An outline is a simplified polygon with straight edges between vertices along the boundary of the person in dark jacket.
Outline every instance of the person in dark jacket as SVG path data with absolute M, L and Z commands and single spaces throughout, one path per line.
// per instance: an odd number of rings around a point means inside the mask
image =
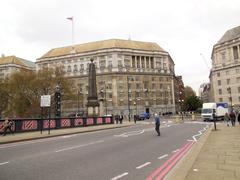
M 230 117 L 230 121 L 231 119 L 232 126 L 235 126 L 236 116 L 234 112 L 232 111 L 231 110 Z
M 156 112 L 155 114 L 155 129 L 158 135 L 159 137 L 160 135 L 160 118 L 158 114 Z
M 238 119 L 237 117 L 239 125 L 240 125 L 240 112 L 238 115 Z

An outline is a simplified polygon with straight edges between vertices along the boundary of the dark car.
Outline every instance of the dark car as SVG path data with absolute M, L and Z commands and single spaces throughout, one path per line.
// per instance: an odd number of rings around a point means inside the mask
M 142 120 L 149 119 L 150 118 L 150 114 L 145 112 L 146 113 L 142 113 L 138 115 L 138 120 Z

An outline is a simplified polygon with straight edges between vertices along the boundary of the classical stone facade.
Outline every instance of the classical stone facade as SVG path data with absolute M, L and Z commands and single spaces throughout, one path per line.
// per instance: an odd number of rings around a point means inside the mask
M 214 45 L 212 53 L 212 69 L 210 75 L 211 87 L 213 94 L 213 100 L 216 102 L 228 102 L 230 106 L 231 104 L 237 108 L 240 104 L 240 26 L 239 26 L 232 29 L 228 30 L 218 42 Z
M 28 61 L 24 59 L 14 56 L 3 56 L 1 57 L 0 58 L 0 78 L 5 78 L 11 75 L 13 72 L 20 71 L 21 69 L 34 71 L 35 70 L 35 66 L 34 62 Z
M 74 80 L 77 88 L 76 93 L 78 93 L 79 99 L 80 102 L 72 102 L 64 106 L 69 112 L 79 110 L 78 107 L 82 110 L 86 110 L 88 86 L 88 71 L 90 60 L 93 57 L 96 68 L 97 78 L 97 86 L 98 98 L 102 101 L 105 114 L 111 114 L 122 113 L 125 115 L 131 114 L 130 115 L 142 113 L 146 111 L 151 113 L 158 112 L 175 112 L 174 74 L 174 62 L 171 58 L 168 52 L 161 48 L 158 44 L 150 42 L 144 42 L 128 40 L 112 39 L 108 40 L 93 42 L 71 46 L 52 49 L 36 61 L 37 70 L 47 67 L 63 66 L 66 72 L 66 76 Z

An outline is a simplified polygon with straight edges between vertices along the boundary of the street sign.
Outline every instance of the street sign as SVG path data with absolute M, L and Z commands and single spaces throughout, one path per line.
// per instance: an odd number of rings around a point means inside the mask
M 41 98 L 41 102 L 40 106 L 43 107 L 50 107 L 51 103 L 51 96 L 49 95 L 42 95 Z

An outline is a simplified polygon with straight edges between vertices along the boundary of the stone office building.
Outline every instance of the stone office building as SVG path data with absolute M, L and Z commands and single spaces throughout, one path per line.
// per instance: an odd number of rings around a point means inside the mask
M 15 56 L 6 56 L 2 55 L 0 58 L 0 78 L 3 79 L 4 79 L 10 76 L 12 73 L 17 72 L 21 70 L 31 71 L 35 71 L 35 66 L 34 62 L 29 61 Z
M 175 77 L 174 68 L 174 62 L 168 52 L 161 48 L 158 44 L 150 42 L 144 42 L 128 40 L 112 39 L 94 42 L 52 49 L 36 61 L 36 66 L 37 70 L 44 68 L 49 68 L 59 66 L 63 66 L 66 73 L 66 76 L 73 79 L 76 85 L 76 93 L 78 97 L 75 102 L 67 103 L 63 103 L 63 113 L 67 113 L 86 110 L 88 83 L 88 69 L 91 57 L 92 59 L 93 57 L 96 68 L 97 78 L 97 91 L 103 106 L 102 110 L 102 114 L 113 114 L 120 113 L 127 115 L 139 114 L 145 112 L 149 112 L 151 113 L 158 112 L 162 113 L 167 112 L 175 112 L 174 78 Z
M 214 46 L 212 52 L 212 69 L 210 75 L 211 88 L 213 96 L 213 100 L 216 102 L 227 102 L 234 107 L 239 108 L 240 104 L 240 26 L 234 28 L 227 31 L 218 42 Z

